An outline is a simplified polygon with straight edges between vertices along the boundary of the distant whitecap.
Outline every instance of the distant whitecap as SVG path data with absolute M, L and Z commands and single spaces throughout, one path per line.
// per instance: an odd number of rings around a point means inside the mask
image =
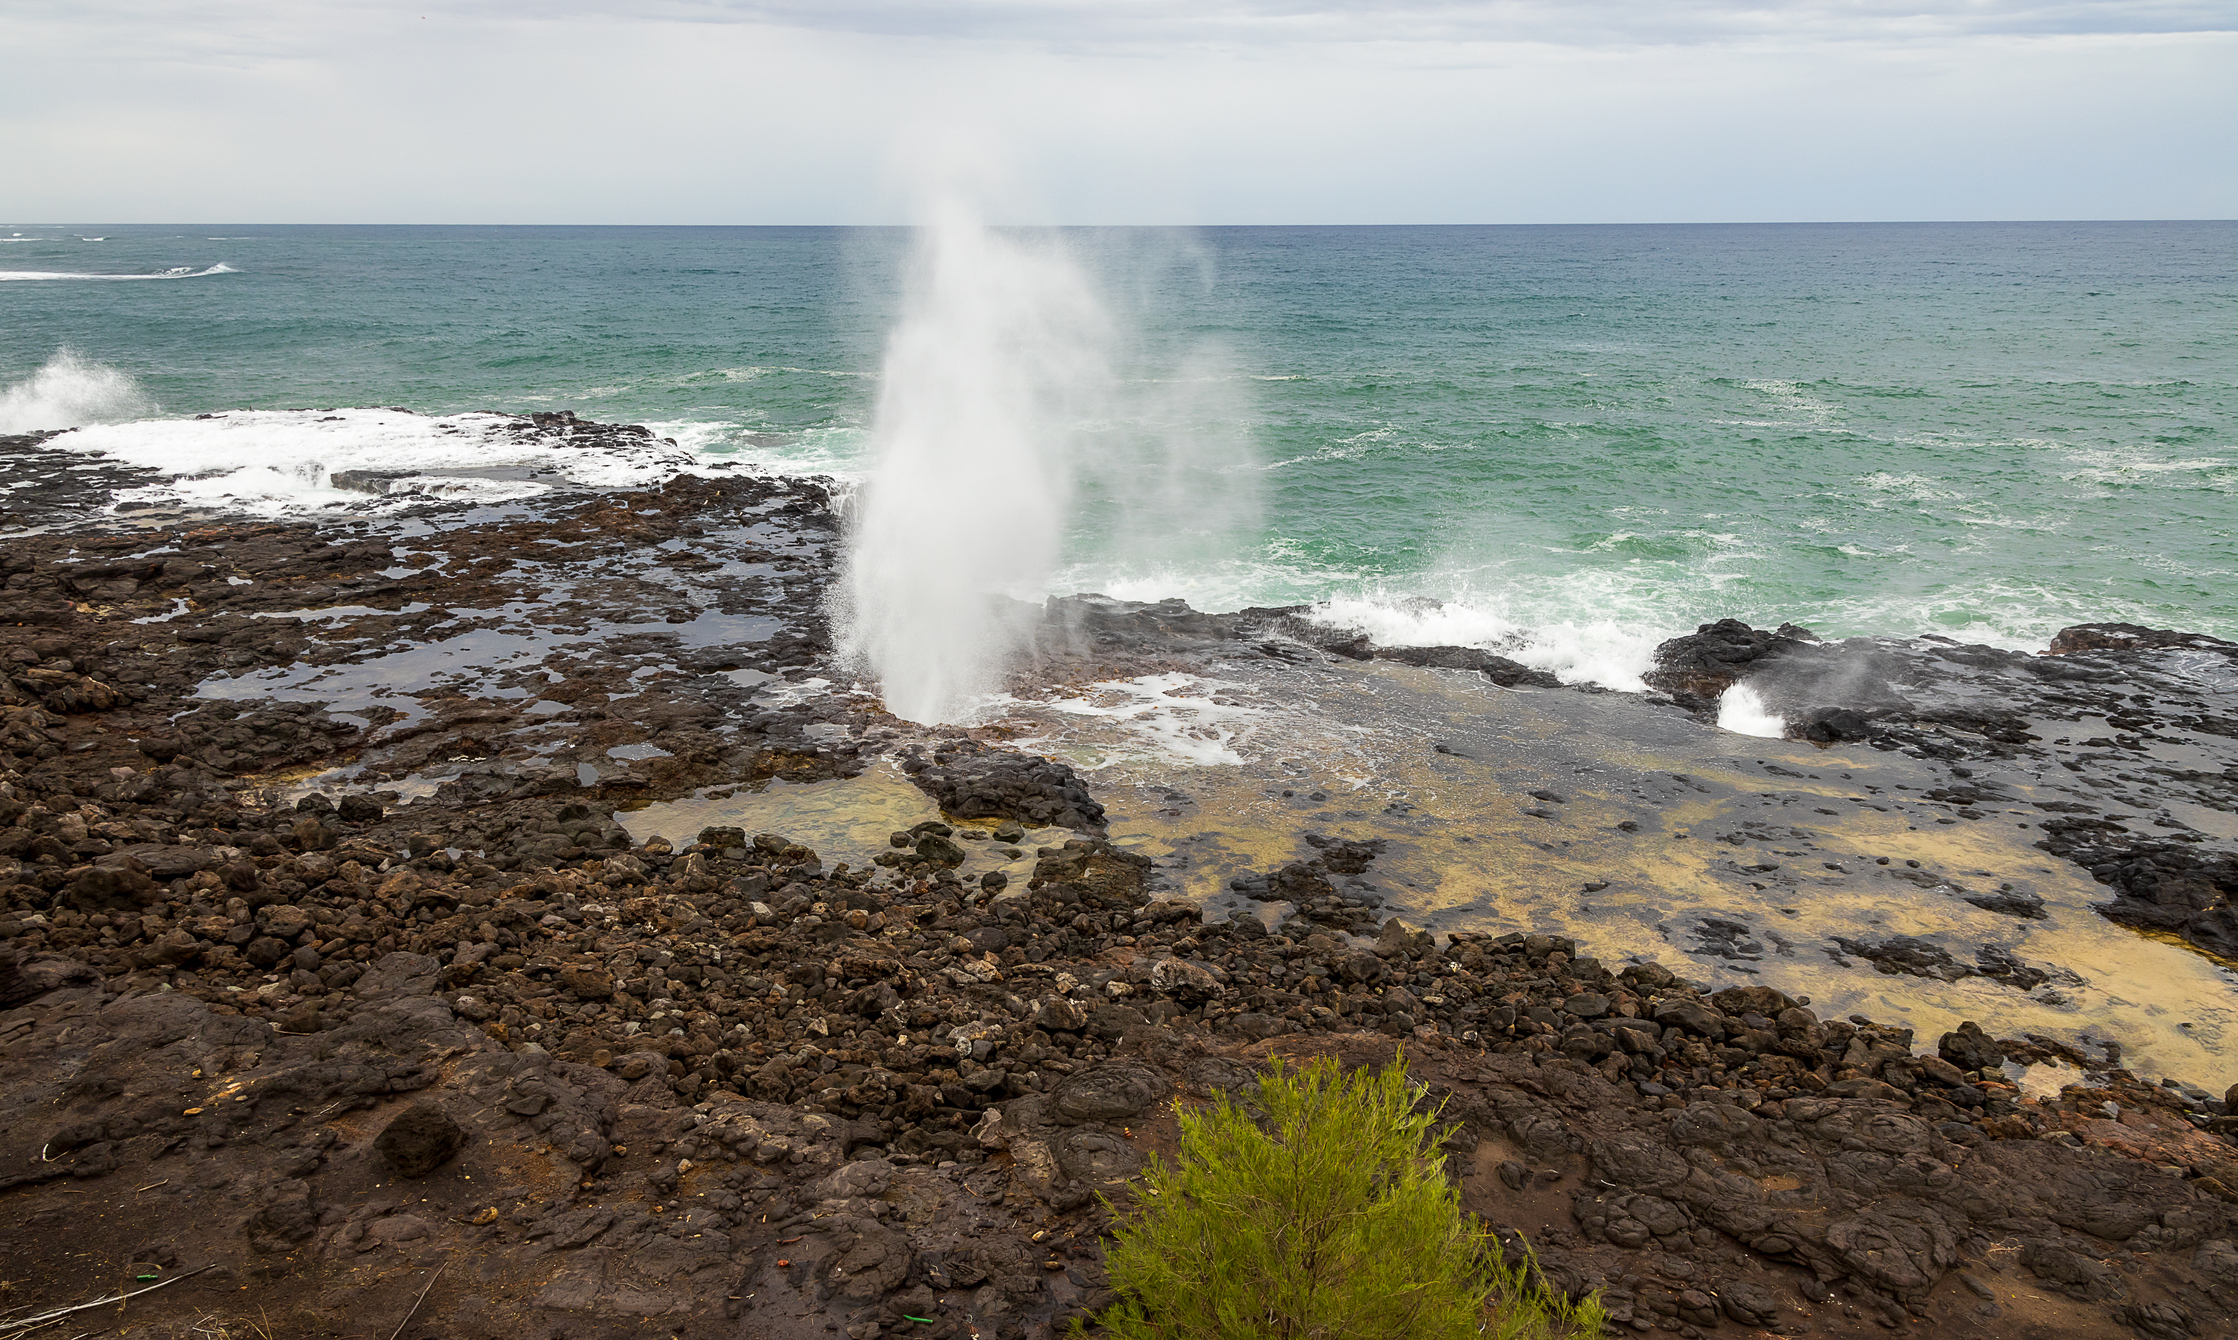
M 205 277 L 238 272 L 231 267 L 221 263 L 199 270 L 188 267 L 175 267 L 158 273 L 114 274 L 75 272 L 28 271 L 0 271 L 0 281 L 46 281 L 69 280 L 97 281 L 170 280 Z

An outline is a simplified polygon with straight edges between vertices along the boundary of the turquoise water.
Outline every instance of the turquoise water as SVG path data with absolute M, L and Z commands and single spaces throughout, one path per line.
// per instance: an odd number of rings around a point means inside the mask
M 1119 317 L 1113 351 L 1132 393 L 1116 421 L 1095 425 L 1060 586 L 1225 605 L 1333 598 L 1361 617 L 1479 642 L 1517 625 L 1557 631 L 1583 663 L 1709 618 L 1792 619 L 1834 634 L 1924 632 L 2035 647 L 2064 623 L 2114 617 L 2238 637 L 2238 223 L 1294 229 L 1080 232 L 1065 238 Z M 0 248 L 0 427 L 29 428 L 44 406 L 27 381 L 62 348 L 132 379 L 145 401 L 105 401 L 80 417 L 173 417 L 227 409 L 373 405 L 428 411 L 557 409 L 660 426 L 700 452 L 785 469 L 860 469 L 908 239 L 901 231 L 836 229 L 26 228 Z M 987 480 L 987 518 L 929 518 L 928 529 L 998 520 L 1017 500 Z M 187 277 L 131 281 L 16 276 L 152 274 L 177 268 Z M 1456 603 L 1426 614 L 1412 596 Z

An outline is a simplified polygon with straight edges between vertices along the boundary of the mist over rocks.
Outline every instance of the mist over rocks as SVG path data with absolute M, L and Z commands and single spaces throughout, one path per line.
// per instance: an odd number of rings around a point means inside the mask
M 1755 629 L 1738 620 L 1729 618 L 1701 625 L 1696 633 L 1668 640 L 1656 648 L 1654 667 L 1644 677 L 1651 688 L 1662 690 L 1684 705 L 1695 707 L 1711 702 L 1752 670 L 1818 643 L 1815 635 L 1787 624 L 1775 632 Z

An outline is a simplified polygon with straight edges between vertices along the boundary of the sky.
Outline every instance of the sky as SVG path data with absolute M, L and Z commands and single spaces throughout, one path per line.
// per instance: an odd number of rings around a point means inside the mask
M 840 224 L 909 222 L 929 182 L 968 176 L 1003 222 L 1095 224 L 1687 222 L 1918 219 L 2230 218 L 2238 215 L 2238 0 L 1819 0 L 1798 4 L 1710 0 L 634 0 L 7 0 L 0 21 L 0 223 L 189 222 Z

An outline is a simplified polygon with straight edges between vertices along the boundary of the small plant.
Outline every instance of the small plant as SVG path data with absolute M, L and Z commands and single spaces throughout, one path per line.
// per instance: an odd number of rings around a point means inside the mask
M 1459 1208 L 1458 1194 L 1445 1176 L 1437 1109 L 1420 1110 L 1401 1058 L 1379 1074 L 1346 1073 L 1326 1057 L 1291 1072 L 1278 1063 L 1257 1086 L 1250 1110 L 1222 1096 L 1209 1109 L 1179 1110 L 1181 1149 L 1177 1164 L 1155 1163 L 1143 1180 L 1140 1212 L 1116 1234 L 1107 1262 L 1113 1287 L 1123 1296 L 1098 1320 L 1112 1335 L 1129 1340 L 1387 1340 L 1548 1340 L 1556 1336 L 1599 1337 L 1603 1316 L 1596 1298 L 1572 1305 L 1539 1282 L 1528 1252 L 1512 1267 L 1500 1242 Z

